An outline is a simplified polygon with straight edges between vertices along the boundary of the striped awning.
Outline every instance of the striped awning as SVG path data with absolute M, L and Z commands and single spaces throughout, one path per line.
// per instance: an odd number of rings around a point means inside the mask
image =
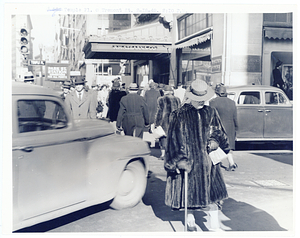
M 196 36 L 190 39 L 184 41 L 180 41 L 176 43 L 175 44 L 175 48 L 182 48 L 194 46 L 205 42 L 209 40 L 211 40 L 212 36 L 212 32 L 208 32 L 208 33 L 202 35 Z
M 264 35 L 266 38 L 273 39 L 281 39 L 285 40 L 289 39 L 292 40 L 293 38 L 293 29 L 291 28 L 282 28 L 268 27 L 264 27 Z

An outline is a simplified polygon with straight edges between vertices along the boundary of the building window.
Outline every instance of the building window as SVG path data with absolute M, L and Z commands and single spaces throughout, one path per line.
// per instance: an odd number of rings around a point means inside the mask
M 263 17 L 264 26 L 285 27 L 292 27 L 293 21 L 292 17 L 292 13 L 265 13 L 264 12 Z
M 179 40 L 190 35 L 212 26 L 212 14 L 204 13 L 198 13 L 196 14 L 188 14 L 178 19 L 178 28 Z
M 114 14 L 113 17 L 114 20 L 129 20 L 129 14 Z

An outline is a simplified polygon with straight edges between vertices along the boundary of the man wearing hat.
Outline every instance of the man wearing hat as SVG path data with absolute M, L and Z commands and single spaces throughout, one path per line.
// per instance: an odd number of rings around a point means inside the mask
M 159 126 L 161 126 L 167 135 L 167 133 L 169 125 L 169 117 L 172 111 L 173 111 L 179 108 L 181 104 L 181 102 L 179 98 L 174 96 L 174 92 L 173 88 L 169 85 L 165 85 L 163 89 L 163 93 L 164 95 L 158 98 L 157 101 L 157 110 L 155 116 L 154 122 L 154 126 L 155 128 Z M 165 156 L 165 152 L 167 140 L 166 137 L 160 137 L 159 140 L 161 152 L 160 160 L 164 160 Z
M 149 118 L 148 107 L 144 98 L 137 94 L 138 88 L 136 83 L 131 83 L 129 87 L 129 94 L 123 97 L 120 102 L 120 108 L 118 114 L 116 126 L 117 126 L 118 131 L 122 131 L 122 127 L 123 128 L 125 135 L 135 136 L 136 137 L 143 138 L 144 126 L 149 127 Z
M 119 110 L 120 106 L 120 104 L 119 104 L 122 97 L 126 96 L 128 94 L 124 91 L 120 90 L 120 81 L 118 80 L 114 80 L 113 82 L 112 89 L 109 93 L 107 101 L 108 103 L 108 111 L 107 116 L 110 120 L 110 121 L 116 129 L 116 123 Z
M 66 97 L 70 92 L 71 84 L 72 83 L 68 81 L 64 81 L 62 85 L 63 94 L 62 92 L 61 97 L 63 99 L 64 101 Z
M 227 158 L 229 163 L 229 167 L 225 169 L 228 171 L 233 171 L 237 168 L 237 164 L 234 161 L 233 157 L 232 152 L 235 148 L 235 139 L 236 131 L 238 130 L 237 111 L 236 105 L 235 102 L 227 97 L 227 92 L 226 87 L 222 84 L 218 84 L 216 87 L 215 92 L 218 97 L 215 98 L 211 100 L 210 99 L 209 106 L 216 108 L 221 119 L 223 125 L 227 134 L 229 141 L 230 148 L 230 152 L 227 154 Z
M 272 72 L 273 74 L 273 80 L 274 78 L 273 86 L 275 87 L 282 88 L 280 89 L 284 90 L 284 82 L 282 78 L 280 69 L 281 69 L 282 62 L 281 61 L 277 61 L 275 67 Z
M 67 95 L 67 96 L 65 100 L 66 105 L 70 113 L 73 117 L 75 119 L 83 119 L 88 118 L 92 119 L 96 118 L 96 106 L 97 106 L 92 94 L 85 90 L 85 78 L 82 76 L 76 76 L 74 84 L 75 84 L 75 91 L 74 91 Z
M 189 91 L 185 92 L 188 100 L 183 106 L 171 113 L 169 127 L 167 135 L 167 145 L 164 166 L 167 173 L 167 177 L 165 195 L 165 204 L 173 209 L 178 209 L 185 208 L 184 188 L 185 180 L 184 171 L 188 172 L 187 181 L 187 206 L 188 212 L 193 219 L 187 219 L 188 230 L 192 230 L 196 228 L 193 213 L 197 209 L 204 209 L 203 211 L 208 213 L 210 226 L 209 229 L 214 230 L 220 230 L 220 225 L 218 215 L 218 209 L 221 205 L 221 201 L 227 198 L 228 194 L 219 163 L 214 165 L 211 160 L 208 154 L 220 147 L 226 154 L 230 150 L 228 138 L 215 108 L 205 105 L 204 102 L 210 99 L 214 95 L 214 91 L 205 81 L 197 79 L 192 82 Z

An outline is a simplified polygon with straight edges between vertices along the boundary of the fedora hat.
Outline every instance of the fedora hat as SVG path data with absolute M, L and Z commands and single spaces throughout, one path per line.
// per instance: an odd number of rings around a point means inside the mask
M 76 85 L 81 84 L 85 84 L 86 80 L 85 82 L 85 77 L 83 76 L 76 76 L 75 79 L 74 84 Z
M 113 83 L 112 88 L 115 89 L 119 89 L 120 87 L 120 82 L 118 81 L 113 81 Z
M 137 91 L 138 89 L 138 87 L 136 83 L 131 83 L 129 86 L 129 90 L 135 91 L 133 90 Z
M 168 91 L 173 92 L 173 90 L 172 86 L 169 85 L 165 85 L 163 89 L 164 91 Z
M 276 62 L 276 67 L 280 67 L 278 66 L 282 65 L 282 62 L 280 60 Z
M 215 88 L 215 93 L 220 96 L 222 97 L 227 96 L 227 91 L 224 85 L 217 85 L 216 90 Z
M 206 101 L 211 98 L 212 98 L 214 94 L 214 90 L 209 86 L 207 84 L 205 81 L 198 79 L 197 79 L 193 81 L 190 86 L 190 90 L 186 92 L 186 97 L 188 97 L 188 99 L 196 101 Z
M 64 81 L 62 87 L 64 88 L 68 88 L 69 90 L 71 86 L 71 82 L 69 81 Z

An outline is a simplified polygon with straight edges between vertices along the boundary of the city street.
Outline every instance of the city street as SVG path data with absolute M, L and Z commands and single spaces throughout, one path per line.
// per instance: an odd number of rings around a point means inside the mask
M 238 170 L 229 172 L 222 169 L 228 190 L 229 197 L 224 203 L 220 216 L 222 227 L 226 232 L 233 231 L 242 231 L 246 232 L 259 231 L 273 231 L 292 232 L 294 228 L 293 225 L 293 154 L 291 146 L 266 144 L 264 145 L 240 144 L 234 154 L 235 161 L 238 165 Z M 166 177 L 166 173 L 163 167 L 163 161 L 158 159 L 160 155 L 159 148 L 151 148 L 152 154 L 150 161 L 150 175 L 146 192 L 142 202 L 133 208 L 119 211 L 110 209 L 107 204 L 97 205 L 30 228 L 23 231 L 54 232 L 180 232 L 184 231 L 184 212 L 173 211 L 168 207 L 164 205 L 164 193 Z M 204 231 L 207 231 L 207 218 L 205 212 L 200 212 L 195 216 L 197 225 Z M 266 147 L 268 150 L 261 149 Z

